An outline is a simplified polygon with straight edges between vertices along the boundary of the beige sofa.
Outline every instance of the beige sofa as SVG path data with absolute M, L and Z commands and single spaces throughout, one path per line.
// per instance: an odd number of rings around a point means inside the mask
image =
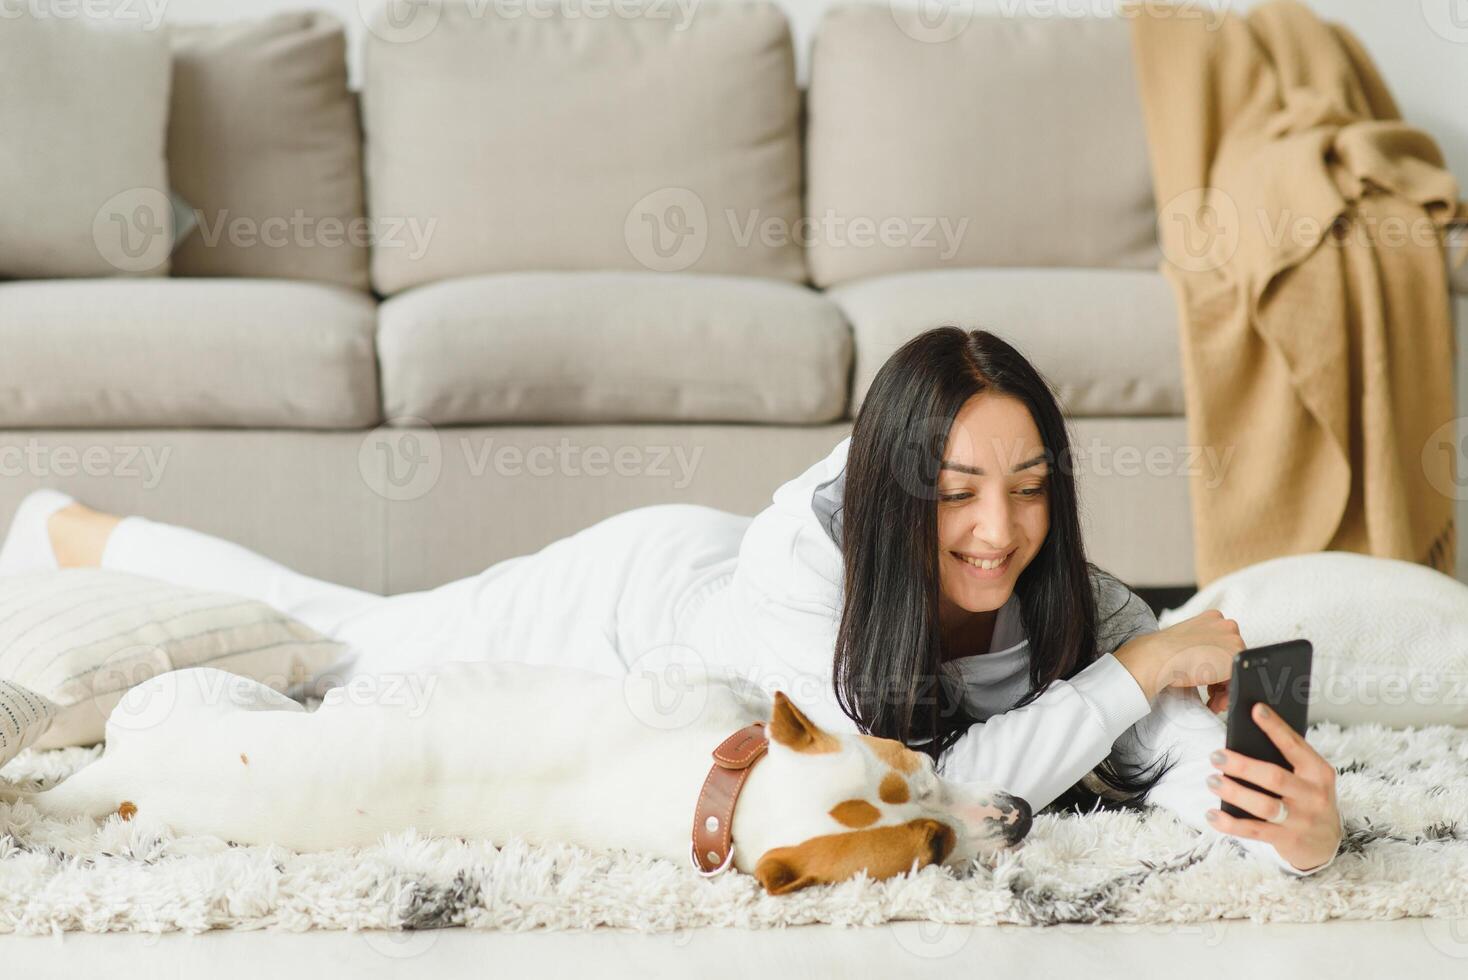
M 877 366 L 902 340 L 940 322 L 989 327 L 1025 350 L 1056 386 L 1073 425 L 1091 557 L 1136 586 L 1186 586 L 1192 579 L 1187 467 L 1209 464 L 1187 451 L 1174 302 L 1160 272 L 1143 129 L 1123 21 L 979 19 L 941 43 L 883 5 L 832 10 L 815 36 L 808 92 L 797 86 L 789 27 L 773 5 L 708 2 L 685 20 L 663 16 L 567 20 L 487 18 L 450 2 L 423 37 L 381 22 L 366 34 L 360 100 L 348 89 L 341 27 L 318 13 L 174 30 L 166 148 L 169 188 L 195 223 L 163 264 L 137 275 L 12 280 L 0 284 L 0 522 L 31 488 L 58 485 L 98 507 L 182 523 L 235 539 L 312 574 L 383 593 L 433 587 L 637 505 L 689 501 L 749 513 L 843 437 Z M 1468 324 L 1468 275 L 1458 277 L 1457 320 Z

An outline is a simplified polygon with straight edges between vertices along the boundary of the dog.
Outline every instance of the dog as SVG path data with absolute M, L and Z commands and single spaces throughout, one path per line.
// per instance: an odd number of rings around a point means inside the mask
M 950 783 L 937 776 L 930 758 L 893 740 L 821 730 L 784 695 L 707 677 L 685 689 L 695 701 L 671 708 L 657 678 L 630 674 L 624 679 L 571 668 L 498 662 L 462 662 L 416 676 L 421 686 L 398 692 L 334 687 L 315 711 L 259 683 L 208 667 L 162 673 L 133 688 L 108 718 L 103 755 L 59 785 L 30 797 L 42 814 L 64 817 L 150 816 L 180 835 L 210 835 L 243 844 L 273 844 L 304 851 L 370 845 L 386 833 L 413 829 L 433 835 L 628 849 L 691 864 L 707 877 L 733 868 L 754 876 L 771 895 L 844 880 L 863 872 L 877 880 L 933 864 L 957 867 L 1020 843 L 1032 824 L 1029 804 L 995 786 Z

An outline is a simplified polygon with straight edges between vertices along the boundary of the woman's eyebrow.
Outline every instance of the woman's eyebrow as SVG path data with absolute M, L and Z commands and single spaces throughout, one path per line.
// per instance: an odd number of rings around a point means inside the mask
M 940 463 L 940 469 L 947 469 L 974 475 L 986 475 L 982 468 L 945 460 Z M 1012 473 L 1027 469 L 1042 463 L 1046 462 L 1046 455 L 1042 454 L 1017 465 L 1011 471 Z

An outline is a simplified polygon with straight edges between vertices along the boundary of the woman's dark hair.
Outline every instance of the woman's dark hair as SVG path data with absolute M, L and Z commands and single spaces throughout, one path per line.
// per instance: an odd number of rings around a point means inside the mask
M 940 761 L 941 755 L 976 721 L 940 680 L 943 652 L 939 616 L 937 489 L 940 465 L 955 417 L 971 397 L 984 392 L 1015 397 L 1027 407 L 1041 436 L 1048 465 L 1049 529 L 1040 549 L 1015 584 L 1030 652 L 1030 691 L 1014 707 L 1031 703 L 1056 679 L 1068 679 L 1099 657 L 1097 609 L 1081 533 L 1069 435 L 1056 397 L 1042 375 L 1015 348 L 990 332 L 946 326 L 930 330 L 903 344 L 878 371 L 856 418 L 846 461 L 841 528 L 844 569 L 843 611 L 835 648 L 834 691 L 843 710 L 865 733 L 897 740 Z M 1113 752 L 1092 773 L 1049 807 L 1116 807 L 1116 799 L 1143 796 L 1166 772 L 1132 768 Z

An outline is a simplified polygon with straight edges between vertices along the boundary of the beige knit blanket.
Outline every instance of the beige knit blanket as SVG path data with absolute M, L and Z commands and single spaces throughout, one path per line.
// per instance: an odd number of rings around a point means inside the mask
M 1405 123 L 1365 51 L 1352 35 L 1295 2 L 1268 2 L 1243 15 L 1201 19 L 1171 5 L 1149 2 L 1131 8 L 1133 47 L 1147 128 L 1165 272 L 1178 298 L 1189 440 L 1231 455 L 1222 474 L 1190 478 L 1199 587 L 1232 570 L 1275 556 L 1338 549 L 1418 562 L 1454 574 L 1453 340 L 1443 242 L 1448 224 L 1468 212 L 1432 138 Z

